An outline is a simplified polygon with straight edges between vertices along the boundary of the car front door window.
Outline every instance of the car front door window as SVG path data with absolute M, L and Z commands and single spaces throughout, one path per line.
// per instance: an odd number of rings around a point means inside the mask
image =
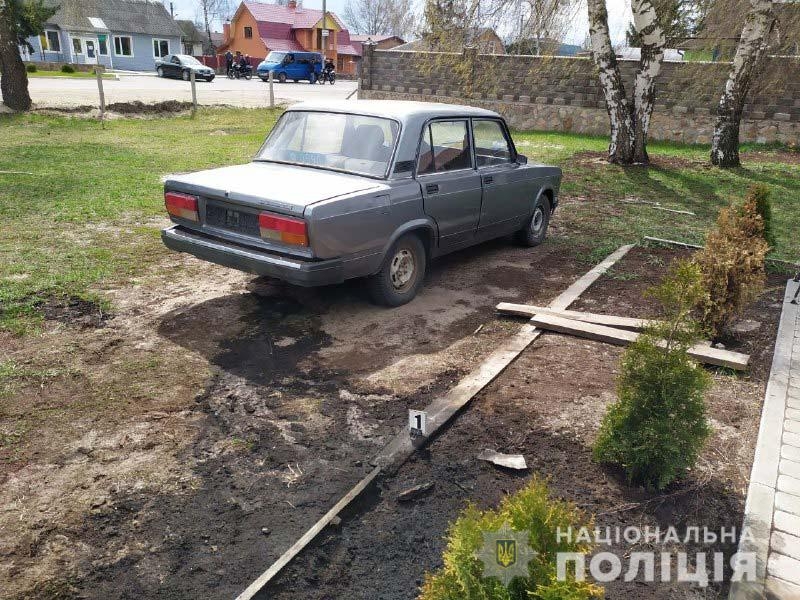
M 475 236 L 480 210 L 482 195 L 480 177 L 473 167 L 468 120 L 464 119 L 434 121 L 425 127 L 422 134 L 417 172 L 423 196 L 425 212 L 436 221 L 439 233 L 439 246 L 450 247 L 470 242 Z
M 475 144 L 475 151 L 478 167 L 493 165 L 510 163 L 512 160 L 512 153 L 503 129 L 499 121 L 489 120 L 475 120 L 473 123 L 473 129 Z

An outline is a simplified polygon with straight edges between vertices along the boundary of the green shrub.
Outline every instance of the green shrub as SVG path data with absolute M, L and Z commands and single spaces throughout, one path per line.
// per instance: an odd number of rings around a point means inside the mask
M 34 64 L 27 64 L 26 67 L 26 71 L 29 73 L 33 73 L 37 72 L 38 69 L 36 65 Z
M 68 64 L 64 64 L 61 68 L 61 72 L 69 74 L 73 73 L 75 72 L 75 68 Z
M 751 198 L 754 203 L 757 214 L 761 216 L 763 224 L 763 237 L 772 250 L 776 245 L 775 235 L 773 230 L 772 213 L 770 197 L 770 189 L 766 185 L 760 184 L 754 184 L 748 190 L 748 198 Z
M 418 600 L 529 600 L 534 597 L 543 600 L 586 600 L 590 598 L 603 598 L 603 589 L 587 581 L 577 581 L 568 567 L 566 581 L 558 581 L 556 575 L 556 554 L 560 552 L 590 553 L 593 545 L 587 541 L 578 542 L 574 534 L 582 527 L 593 530 L 593 523 L 571 503 L 550 499 L 546 482 L 535 476 L 528 485 L 517 493 L 505 497 L 497 509 L 482 511 L 473 506 L 467 507 L 449 529 L 443 567 L 435 573 L 427 574 Z M 527 532 L 530 548 L 539 553 L 528 563 L 528 578 L 516 577 L 507 587 L 495 577 L 483 577 L 484 565 L 475 555 L 484 545 L 483 533 L 497 531 L 506 523 L 515 531 Z M 573 530 L 572 539 L 559 539 L 557 532 L 566 532 L 571 526 Z
M 700 268 L 692 262 L 685 261 L 678 264 L 667 276 L 662 284 L 647 293 L 661 304 L 663 314 L 660 323 L 646 330 L 623 354 L 618 382 L 618 401 L 610 406 L 604 418 L 593 450 L 596 461 L 621 467 L 630 483 L 662 490 L 693 465 L 709 433 L 704 396 L 711 383 L 709 375 L 688 355 L 687 350 L 699 337 L 701 329 L 691 317 L 693 307 L 706 297 Z
M 755 187 L 750 189 L 743 204 L 739 207 L 732 206 L 721 210 L 715 228 L 709 232 L 704 249 L 697 252 L 695 259 L 701 269 L 708 296 L 698 305 L 704 327 L 713 335 L 718 335 L 745 307 L 759 296 L 765 285 L 765 258 L 770 246 L 765 239 L 765 218 L 771 220 L 768 191 Z

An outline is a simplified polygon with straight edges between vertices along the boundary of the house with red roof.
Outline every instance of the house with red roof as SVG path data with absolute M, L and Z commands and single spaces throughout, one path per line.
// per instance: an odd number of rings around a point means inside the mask
M 360 49 L 353 45 L 348 30 L 335 14 L 328 10 L 324 24 L 322 11 L 298 6 L 296 0 L 290 0 L 286 6 L 246 0 L 241 3 L 230 21 L 223 26 L 224 41 L 217 49 L 218 55 L 223 55 L 229 50 L 233 53 L 240 52 L 251 57 L 251 63 L 256 65 L 272 51 L 310 51 L 323 52 L 323 30 L 328 30 L 326 56 L 334 60 L 338 74 L 355 75 L 361 54 Z

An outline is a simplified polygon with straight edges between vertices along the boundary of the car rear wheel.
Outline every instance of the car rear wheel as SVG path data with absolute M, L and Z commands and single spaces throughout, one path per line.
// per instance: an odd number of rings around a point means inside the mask
M 280 73 L 278 76 L 278 81 L 281 83 L 285 83 L 286 81 L 286 77 L 285 73 Z
M 157 69 L 157 73 L 158 77 L 164 77 L 164 71 L 162 67 L 158 67 Z
M 396 241 L 386 256 L 380 270 L 368 280 L 369 290 L 373 300 L 378 304 L 394 307 L 402 305 L 412 300 L 416 295 L 424 280 L 427 260 L 425 248 L 421 240 L 416 235 L 410 234 L 402 237 Z
M 184 81 L 189 81 L 190 77 L 190 74 L 188 70 L 184 70 L 182 73 L 182 77 Z
M 531 247 L 538 246 L 545 240 L 551 214 L 551 208 L 549 200 L 546 196 L 541 196 L 537 201 L 532 216 L 524 229 L 517 232 L 517 240 L 522 244 Z

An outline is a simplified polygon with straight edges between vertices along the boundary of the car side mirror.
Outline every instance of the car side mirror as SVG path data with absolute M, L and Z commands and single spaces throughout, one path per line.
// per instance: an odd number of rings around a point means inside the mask
M 525 165 L 528 163 L 528 159 L 525 155 L 518 154 L 516 160 L 517 163 L 521 165 Z

